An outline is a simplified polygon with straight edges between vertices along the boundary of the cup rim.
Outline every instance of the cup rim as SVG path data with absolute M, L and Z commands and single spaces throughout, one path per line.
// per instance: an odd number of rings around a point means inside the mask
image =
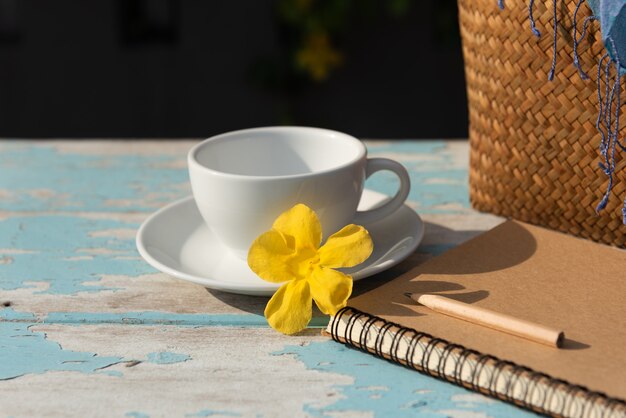
M 362 141 L 348 134 L 338 131 L 323 128 L 300 126 L 269 126 L 263 127 L 251 128 L 231 131 L 210 137 L 193 146 L 188 153 L 187 159 L 189 168 L 194 168 L 220 177 L 227 178 L 253 180 L 267 180 L 294 179 L 310 177 L 336 172 L 353 165 L 367 156 L 367 150 Z M 231 136 L 254 132 L 281 131 L 290 131 L 305 131 L 336 135 L 357 145 L 359 150 L 356 156 L 343 163 L 333 167 L 313 172 L 296 174 L 278 175 L 252 175 L 231 173 L 220 171 L 207 167 L 199 162 L 196 157 L 200 149 L 212 142 Z

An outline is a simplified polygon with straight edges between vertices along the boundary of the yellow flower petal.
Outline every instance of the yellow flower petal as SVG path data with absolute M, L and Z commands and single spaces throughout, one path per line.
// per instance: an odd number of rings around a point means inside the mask
M 275 329 L 285 334 L 292 334 L 305 329 L 311 319 L 312 313 L 312 309 L 311 294 L 309 284 L 306 280 L 293 280 L 280 287 L 270 300 L 267 305 L 264 312 L 270 326 Z
M 334 315 L 337 311 L 345 306 L 352 291 L 353 280 L 350 276 L 330 268 L 318 267 L 313 272 L 309 280 L 311 293 L 319 309 L 325 314 Z
M 279 216 L 273 224 L 273 228 L 285 235 L 292 236 L 295 240 L 296 248 L 318 248 L 321 242 L 322 236 L 322 231 L 320 222 L 315 212 L 307 206 L 303 204 L 298 204 L 293 207 Z
M 249 250 L 248 255 L 248 264 L 252 271 L 265 280 L 271 282 L 278 283 L 293 279 L 294 277 L 290 267 L 289 260 L 291 259 L 294 250 L 289 246 L 286 238 L 279 232 L 275 230 L 271 230 L 262 234 L 254 241 Z
M 320 262 L 322 266 L 331 268 L 352 267 L 362 263 L 370 256 L 373 250 L 373 242 L 367 230 L 359 225 L 350 224 L 328 238 L 325 244 L 319 250 Z

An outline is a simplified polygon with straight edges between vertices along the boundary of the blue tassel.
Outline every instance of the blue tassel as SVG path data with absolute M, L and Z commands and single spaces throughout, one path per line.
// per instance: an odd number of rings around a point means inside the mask
M 601 86 L 603 62 L 610 56 L 607 51 L 600 59 L 598 64 L 597 79 L 598 105 L 598 116 L 596 122 L 596 128 L 599 132 L 601 136 L 600 149 L 601 150 L 603 149 L 606 137 L 601 125 L 601 122 L 604 118 L 604 109 L 602 96 L 601 92 L 602 92 Z
M 608 52 L 603 55 L 599 62 L 597 86 L 598 90 L 599 112 L 596 127 L 601 134 L 600 153 L 604 160 L 604 163 L 600 162 L 599 167 L 608 178 L 608 183 L 607 188 L 601 200 L 596 208 L 597 214 L 607 206 L 613 186 L 613 177 L 615 173 L 616 164 L 615 159 L 615 153 L 618 146 L 623 150 L 625 149 L 619 141 L 621 96 L 621 81 L 620 70 L 621 66 L 619 57 L 613 39 L 609 37 L 607 39 L 610 43 L 615 56 L 614 62 L 609 58 L 605 65 L 604 60 L 608 58 Z M 602 97 L 602 69 L 604 64 L 605 85 L 605 101 Z M 622 219 L 624 224 L 626 224 L 626 199 L 622 211 Z M 615 72 L 614 81 L 611 88 L 611 66 L 615 64 Z M 613 115 L 613 106 L 615 102 L 615 107 Z
M 598 214 L 605 208 L 608 202 L 608 199 L 609 195 L 607 194 L 605 194 L 600 202 L 597 206 L 595 210 Z M 610 180 L 609 183 L 609 187 L 612 186 L 612 180 Z
M 533 11 L 534 1 L 536 0 L 530 0 L 529 7 L 529 19 L 532 33 L 537 37 L 541 37 L 541 33 L 536 29 L 536 25 L 535 20 L 533 15 Z M 585 0 L 580 0 L 583 1 Z
M 626 145 L 619 140 L 621 100 L 621 89 L 620 60 L 613 39 L 609 37 L 606 41 L 611 43 L 614 58 L 613 62 L 608 52 L 601 57 L 598 64 L 597 79 L 598 107 L 598 115 L 595 126 L 600 135 L 600 141 L 599 150 L 603 161 L 599 162 L 598 166 L 608 178 L 607 188 L 601 200 L 596 207 L 597 214 L 607 206 L 612 190 L 616 165 L 615 158 L 616 149 L 626 152 Z M 590 16 L 584 19 L 582 31 L 578 38 L 577 19 L 578 12 L 585 0 L 578 0 L 573 15 L 573 27 L 572 31 L 574 55 L 573 57 L 574 65 L 583 81 L 589 79 L 588 74 L 582 69 L 578 49 L 579 43 L 585 38 L 589 23 L 599 19 L 595 16 Z M 551 66 L 548 76 L 548 80 L 552 81 L 555 75 L 557 60 L 558 12 L 557 0 L 553 0 L 553 54 Z M 542 34 L 537 30 L 533 12 L 535 0 L 529 0 L 528 12 L 531 30 L 534 35 L 538 37 Z M 626 198 L 622 210 L 623 222 L 626 226 Z M 611 84 L 611 68 L 614 63 L 617 72 Z M 502 11 L 504 8 L 504 0 L 498 0 L 498 6 Z M 604 95 L 602 86 L 603 70 L 605 78 Z
M 548 76 L 548 80 L 551 81 L 553 80 L 555 72 L 557 59 L 557 28 L 558 24 L 557 5 L 557 0 L 553 0 L 553 25 L 554 29 L 553 40 L 553 58 L 551 68 Z
M 626 151 L 626 147 L 619 141 L 619 118 L 621 106 L 621 79 L 620 68 L 621 70 L 620 58 L 613 39 L 610 36 L 608 39 L 611 44 L 615 57 L 615 62 L 617 74 L 616 75 L 616 81 L 613 89 L 617 91 L 616 102 L 615 116 L 614 141 L 613 147 L 618 146 L 622 151 Z
M 586 80 L 590 78 L 582 69 L 579 61 L 578 46 L 580 41 L 583 40 L 586 35 L 587 27 L 588 23 L 598 19 L 594 16 L 590 16 L 585 19 L 583 23 L 583 30 L 579 39 L 577 36 L 577 14 L 582 4 L 586 0 L 579 0 L 576 6 L 573 16 L 573 57 L 574 65 L 577 69 L 581 79 Z
M 614 168 L 609 155 L 613 134 L 610 121 L 611 117 L 611 103 L 612 96 L 609 92 L 613 93 L 615 90 L 610 88 L 610 70 L 612 62 L 609 58 L 604 66 L 604 72 L 606 77 L 605 88 L 605 95 L 606 101 L 600 100 L 600 112 L 599 117 L 603 123 L 606 133 L 602 129 L 601 134 L 600 153 L 605 162 L 602 167 L 605 175 L 608 176 L 608 183 L 607 188 L 601 200 L 595 209 L 598 214 L 606 207 L 613 184 L 613 174 Z M 599 95 L 599 99 L 601 99 L 601 94 L 602 62 L 599 63 L 599 76 L 598 81 Z M 603 58 L 608 57 L 607 52 Z

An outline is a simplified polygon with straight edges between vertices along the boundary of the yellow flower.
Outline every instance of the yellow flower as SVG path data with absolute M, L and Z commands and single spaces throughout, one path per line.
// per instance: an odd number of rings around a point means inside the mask
M 277 217 L 271 230 L 260 235 L 253 243 L 248 254 L 248 265 L 258 276 L 267 281 L 276 283 L 287 282 L 278 289 L 266 306 L 265 315 L 271 327 L 285 334 L 292 334 L 305 329 L 312 317 L 312 298 L 324 314 L 334 314 L 345 305 L 352 291 L 352 277 L 334 269 L 355 266 L 366 260 L 373 250 L 373 243 L 367 231 L 361 226 L 351 224 L 329 237 L 324 245 L 320 248 L 322 237 L 321 225 L 315 212 L 304 204 L 298 204 Z
M 334 49 L 330 42 L 329 37 L 324 33 L 313 33 L 307 37 L 305 47 L 297 52 L 296 59 L 298 66 L 308 72 L 314 80 L 320 82 L 327 79 L 332 69 L 340 66 L 343 62 L 343 58 L 340 52 Z

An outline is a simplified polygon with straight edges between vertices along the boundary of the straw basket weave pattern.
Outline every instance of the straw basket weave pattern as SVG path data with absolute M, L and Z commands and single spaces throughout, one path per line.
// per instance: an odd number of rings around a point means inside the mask
M 533 13 L 542 36 L 536 38 L 530 31 L 527 2 L 510 0 L 505 2 L 505 10 L 499 10 L 496 0 L 458 0 L 470 118 L 470 200 L 476 209 L 502 215 L 608 244 L 624 247 L 626 242 L 626 227 L 622 222 L 621 209 L 626 192 L 626 178 L 625 161 L 618 156 L 613 190 L 607 207 L 598 215 L 594 210 L 606 190 L 608 180 L 599 168 L 599 134 L 595 126 L 598 113 L 598 102 L 596 78 L 598 60 L 605 52 L 598 27 L 593 27 L 579 46 L 581 66 L 590 76 L 590 80 L 582 80 L 573 64 L 572 17 L 576 1 L 559 1 L 556 74 L 553 81 L 547 81 L 552 59 L 553 28 L 552 2 L 537 1 Z M 577 22 L 580 32 L 584 18 L 591 13 L 585 3 L 579 12 Z

